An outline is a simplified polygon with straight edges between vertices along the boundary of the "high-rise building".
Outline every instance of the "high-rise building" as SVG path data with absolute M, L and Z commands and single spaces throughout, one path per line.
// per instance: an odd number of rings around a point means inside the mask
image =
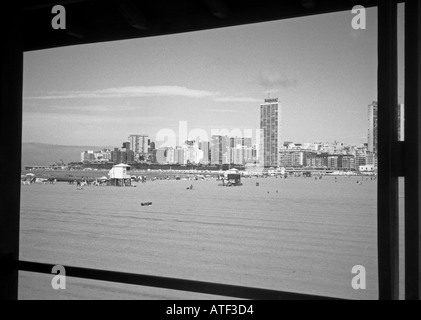
M 260 140 L 259 162 L 266 167 L 275 167 L 279 166 L 279 152 L 281 148 L 281 106 L 280 106 L 277 98 L 275 99 L 266 99 L 264 104 L 261 105 L 260 123 L 261 135 Z
M 238 137 L 231 137 L 230 140 L 230 146 L 231 148 L 235 148 L 240 146 L 243 147 L 252 148 L 252 138 Z
M 371 153 L 367 153 L 360 149 L 361 150 L 357 150 L 355 156 L 355 165 L 357 169 L 360 166 L 365 166 L 367 161 L 367 154 L 373 154 Z
M 89 151 L 85 151 L 81 153 L 81 162 L 87 162 L 85 161 L 91 162 L 95 160 L 95 158 L 94 151 L 92 150 L 87 150 Z
M 187 161 L 192 164 L 197 164 L 202 163 L 204 155 L 204 153 L 203 151 L 199 149 L 198 145 L 190 145 L 192 146 L 187 146 Z
M 378 141 L 378 103 L 374 101 L 371 105 L 368 106 L 368 151 L 373 153 L 377 153 Z
M 122 159 L 121 152 L 118 147 L 113 149 L 115 150 L 111 151 L 111 160 L 113 163 L 118 164 L 122 163 Z
M 183 165 L 186 165 L 187 163 L 188 157 L 187 152 L 187 148 L 183 147 L 176 147 L 174 154 L 175 163 Z
M 210 143 L 207 141 L 203 141 L 205 142 L 199 142 L 199 148 L 202 152 L 203 150 L 203 158 L 201 162 L 204 164 L 208 164 L 210 160 Z
M 368 165 L 377 167 L 377 158 L 374 154 L 370 153 L 367 153 L 366 156 L 365 164 L 363 165 Z
M 155 157 L 156 163 L 161 164 L 167 164 L 167 148 L 159 148 L 161 149 L 157 149 L 155 153 Z
M 279 166 L 284 167 L 302 167 L 306 165 L 307 161 L 307 153 L 306 151 L 298 150 L 282 150 L 280 153 L 279 164 L 280 162 Z
M 150 140 L 149 140 L 147 135 L 130 135 L 128 139 L 128 142 L 130 142 L 130 147 L 132 151 L 136 154 L 140 154 L 143 155 L 148 154 L 149 150 L 149 148 L 148 150 Z
M 169 164 L 174 164 L 176 163 L 175 158 L 175 149 L 171 147 L 172 148 L 167 148 L 166 155 L 166 163 Z
M 339 160 L 338 156 L 329 156 L 328 159 L 328 167 L 331 169 L 338 169 L 339 165 Z
M 243 137 L 243 146 L 247 148 L 252 148 L 253 146 L 253 140 L 254 139 L 245 137 L 244 139 Z
M 230 151 L 230 138 L 226 136 L 212 136 L 211 145 L 211 164 L 215 164 L 219 165 L 226 164 L 230 164 L 231 162 Z
M 128 151 L 131 150 L 130 145 L 131 145 L 129 141 L 125 142 L 123 142 L 122 148 L 126 150 L 124 151 Z
M 232 148 L 231 149 L 231 163 L 237 165 L 244 165 L 248 163 L 253 163 L 253 157 L 252 152 L 253 154 L 253 149 L 245 146 L 237 145 L 236 147 Z
M 115 150 L 111 151 L 111 161 L 116 164 L 125 163 L 130 163 L 134 162 L 134 152 L 131 150 L 115 148 L 113 149 Z
M 341 160 L 340 168 L 344 169 L 345 170 L 355 170 L 355 160 L 354 156 L 350 155 L 346 155 L 342 157 Z

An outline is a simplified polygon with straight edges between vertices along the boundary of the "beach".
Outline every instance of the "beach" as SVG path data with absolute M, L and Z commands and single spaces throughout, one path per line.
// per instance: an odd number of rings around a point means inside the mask
M 21 188 L 21 222 L 20 259 L 48 263 L 186 279 L 353 299 L 378 299 L 376 202 L 377 182 L 366 177 L 361 183 L 361 177 L 325 177 L 318 179 L 301 177 L 285 179 L 271 178 L 245 178 L 241 187 L 220 187 L 215 180 L 193 181 L 162 180 L 134 183 L 134 187 L 85 187 L 81 190 L 67 183 L 45 184 L 32 184 Z M 177 291 L 68 278 L 66 290 L 56 291 L 51 288 L 52 276 L 20 272 L 19 285 L 19 299 L 208 299 L 221 297 Z M 356 265 L 363 265 L 367 272 L 367 289 L 355 291 L 351 285 L 353 275 L 350 270 Z M 142 202 L 152 202 L 151 206 L 141 207 Z M 185 189 L 193 183 L 193 190 Z

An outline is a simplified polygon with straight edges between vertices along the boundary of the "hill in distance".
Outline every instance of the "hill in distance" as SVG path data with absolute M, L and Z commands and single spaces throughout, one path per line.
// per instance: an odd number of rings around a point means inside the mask
M 80 162 L 80 153 L 88 150 L 92 150 L 96 151 L 107 148 L 112 149 L 115 147 L 105 146 L 77 146 L 57 145 L 38 143 L 22 143 L 22 167 L 29 166 L 44 166 L 53 164 L 62 160 L 66 164 L 70 162 Z

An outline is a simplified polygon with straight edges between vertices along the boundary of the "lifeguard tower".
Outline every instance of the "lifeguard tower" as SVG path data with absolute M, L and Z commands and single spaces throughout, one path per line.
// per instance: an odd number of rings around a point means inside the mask
M 130 170 L 130 166 L 122 163 L 112 167 L 108 174 L 110 178 L 109 183 L 109 185 L 114 186 L 131 186 L 131 178 L 129 174 L 126 173 Z
M 219 186 L 233 187 L 231 186 L 242 186 L 241 179 L 241 175 L 238 169 L 231 169 L 229 170 L 224 172 L 224 176 L 222 180 L 223 184 Z

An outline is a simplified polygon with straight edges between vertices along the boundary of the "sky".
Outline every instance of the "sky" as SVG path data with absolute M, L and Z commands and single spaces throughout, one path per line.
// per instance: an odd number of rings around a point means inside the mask
M 344 12 L 173 35 L 66 47 L 28 52 L 24 55 L 23 142 L 35 142 L 63 145 L 91 145 L 120 147 L 130 134 L 148 134 L 152 140 L 171 140 L 166 145 L 179 144 L 180 120 L 186 128 L 187 133 L 202 129 L 210 136 L 213 131 L 222 129 L 246 135 L 259 129 L 260 104 L 268 97 L 277 98 L 282 106 L 282 140 L 299 143 L 340 141 L 349 144 L 360 145 L 367 141 L 367 106 L 377 99 L 377 8 L 367 9 L 367 30 L 354 30 L 351 26 L 352 12 Z M 401 5 L 399 14 L 400 36 L 400 66 L 402 63 L 403 12 Z M 164 136 L 172 131 L 177 136 L 173 139 Z M 400 102 L 402 102 L 402 86 L 400 82 Z M 400 80 L 404 76 L 400 68 Z

